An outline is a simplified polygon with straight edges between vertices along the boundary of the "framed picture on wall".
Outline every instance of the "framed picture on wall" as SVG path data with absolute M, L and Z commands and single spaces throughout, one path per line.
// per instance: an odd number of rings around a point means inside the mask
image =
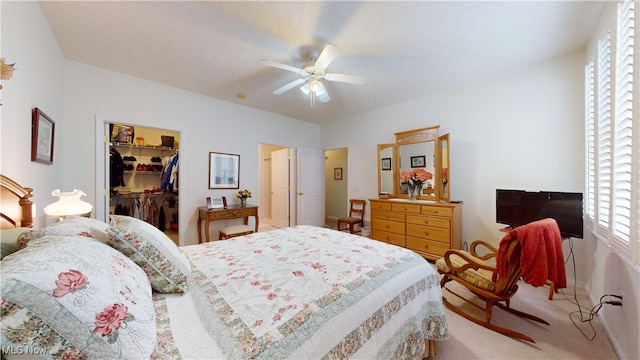
M 422 156 L 411 156 L 410 161 L 411 159 L 411 168 L 418 168 L 425 167 L 426 165 L 426 158 L 423 154 Z
M 342 180 L 342 168 L 340 167 L 336 167 L 338 168 L 334 168 L 334 180 Z
M 54 138 L 55 122 L 38 108 L 34 108 L 32 112 L 32 135 L 31 160 L 49 165 L 53 164 Z
M 391 158 L 382 158 L 381 161 L 381 170 L 386 171 L 391 170 Z
M 209 152 L 209 189 L 239 189 L 239 167 L 240 155 L 214 152 Z

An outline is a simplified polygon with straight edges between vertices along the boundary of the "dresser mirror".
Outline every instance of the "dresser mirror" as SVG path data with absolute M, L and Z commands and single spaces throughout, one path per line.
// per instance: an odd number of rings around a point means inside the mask
M 450 134 L 439 136 L 439 125 L 431 127 L 394 133 L 397 141 L 393 144 L 378 144 L 378 194 L 387 194 L 392 198 L 412 198 L 410 188 L 406 180 L 401 179 L 401 173 L 409 174 L 413 172 L 428 172 L 427 178 L 423 182 L 422 189 L 414 199 L 450 202 L 450 178 L 449 174 L 450 162 Z
M 395 158 L 395 143 L 390 144 L 378 144 L 378 194 L 386 194 L 390 197 L 395 197 L 395 178 L 394 174 Z
M 442 179 L 441 184 L 440 199 L 446 201 L 450 201 L 450 194 L 449 163 L 449 134 L 446 134 L 439 137 L 439 141 L 438 141 L 441 154 L 440 178 Z

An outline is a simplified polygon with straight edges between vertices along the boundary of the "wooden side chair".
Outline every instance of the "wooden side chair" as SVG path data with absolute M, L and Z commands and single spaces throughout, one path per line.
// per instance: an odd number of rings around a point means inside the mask
M 442 259 L 436 260 L 436 267 L 439 273 L 443 274 L 441 281 L 441 287 L 470 304 L 485 311 L 484 319 L 475 316 L 454 305 L 443 296 L 443 301 L 446 307 L 460 315 L 484 327 L 502 334 L 527 341 L 534 342 L 529 336 L 491 323 L 493 305 L 519 316 L 548 325 L 550 324 L 539 317 L 516 310 L 510 307 L 509 300 L 517 293 L 518 283 L 522 273 L 520 262 L 522 247 L 520 241 L 513 237 L 505 248 L 505 254 L 499 254 L 499 250 L 484 241 L 475 241 L 471 244 L 469 252 L 458 250 L 447 250 Z M 480 306 L 461 296 L 445 286 L 450 280 L 462 285 L 486 302 L 484 309 Z M 500 258 L 500 255 L 506 256 L 506 276 L 499 276 L 492 258 Z M 479 246 L 485 247 L 483 257 L 478 254 Z
M 364 227 L 364 217 L 366 200 L 351 199 L 349 213 L 348 217 L 342 217 L 338 219 L 337 223 L 337 227 L 338 231 L 340 231 L 348 229 L 350 233 L 354 234 L 361 231 L 362 227 Z M 355 225 L 359 225 L 358 231 L 355 230 Z M 343 225 L 349 226 L 343 229 Z

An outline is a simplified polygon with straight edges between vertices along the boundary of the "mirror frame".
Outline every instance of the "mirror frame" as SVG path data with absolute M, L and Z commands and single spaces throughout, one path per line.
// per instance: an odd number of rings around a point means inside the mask
M 394 171 L 394 190 L 398 198 L 408 198 L 408 194 L 401 194 L 400 189 L 400 183 L 399 179 L 400 175 L 400 146 L 418 143 L 430 142 L 434 142 L 435 162 L 435 173 L 434 175 L 436 183 L 440 177 L 440 164 L 442 160 L 441 150 L 439 142 L 439 134 L 438 136 L 439 125 L 430 127 L 417 129 L 395 133 L 396 139 L 396 147 L 394 155 L 395 163 L 393 167 Z M 422 194 L 417 198 L 421 200 L 430 200 L 437 201 L 441 199 L 441 186 L 434 186 L 434 196 L 426 196 Z
M 393 166 L 395 162 L 396 147 L 396 143 L 390 143 L 386 144 L 377 144 L 378 178 L 378 195 L 380 196 L 383 190 L 382 187 L 382 176 L 383 172 L 382 165 L 382 158 L 381 154 L 384 149 L 391 148 L 392 153 L 391 156 L 392 162 L 392 166 L 390 170 L 391 172 L 391 176 L 393 184 L 392 185 L 392 189 L 387 196 L 391 197 L 395 197 L 395 188 L 396 180 L 395 171 Z
M 450 171 L 451 166 L 450 155 L 450 138 L 449 133 L 443 135 L 438 138 L 438 148 L 440 149 L 441 155 L 440 165 L 438 168 L 438 178 L 442 180 L 440 182 L 441 184 L 440 199 L 449 202 L 451 198 L 451 187 L 450 180 L 451 182 Z M 446 178 L 444 175 L 444 169 L 446 169 Z

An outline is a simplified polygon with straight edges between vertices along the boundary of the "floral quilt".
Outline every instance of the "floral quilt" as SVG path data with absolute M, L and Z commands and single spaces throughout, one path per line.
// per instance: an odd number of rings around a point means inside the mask
M 444 340 L 449 336 L 442 304 L 438 278 L 432 267 L 420 256 L 408 250 L 355 235 L 328 229 L 308 226 L 299 226 L 181 248 L 191 262 L 192 275 L 189 296 L 202 328 L 215 343 L 216 351 L 226 358 L 242 359 L 305 358 L 385 358 L 420 359 L 424 353 L 424 339 Z M 172 298 L 160 297 L 155 299 L 158 324 L 167 324 L 179 316 L 180 306 L 174 306 L 176 314 L 157 309 L 166 309 Z M 162 350 L 169 355 L 181 353 L 179 341 L 171 339 Z

